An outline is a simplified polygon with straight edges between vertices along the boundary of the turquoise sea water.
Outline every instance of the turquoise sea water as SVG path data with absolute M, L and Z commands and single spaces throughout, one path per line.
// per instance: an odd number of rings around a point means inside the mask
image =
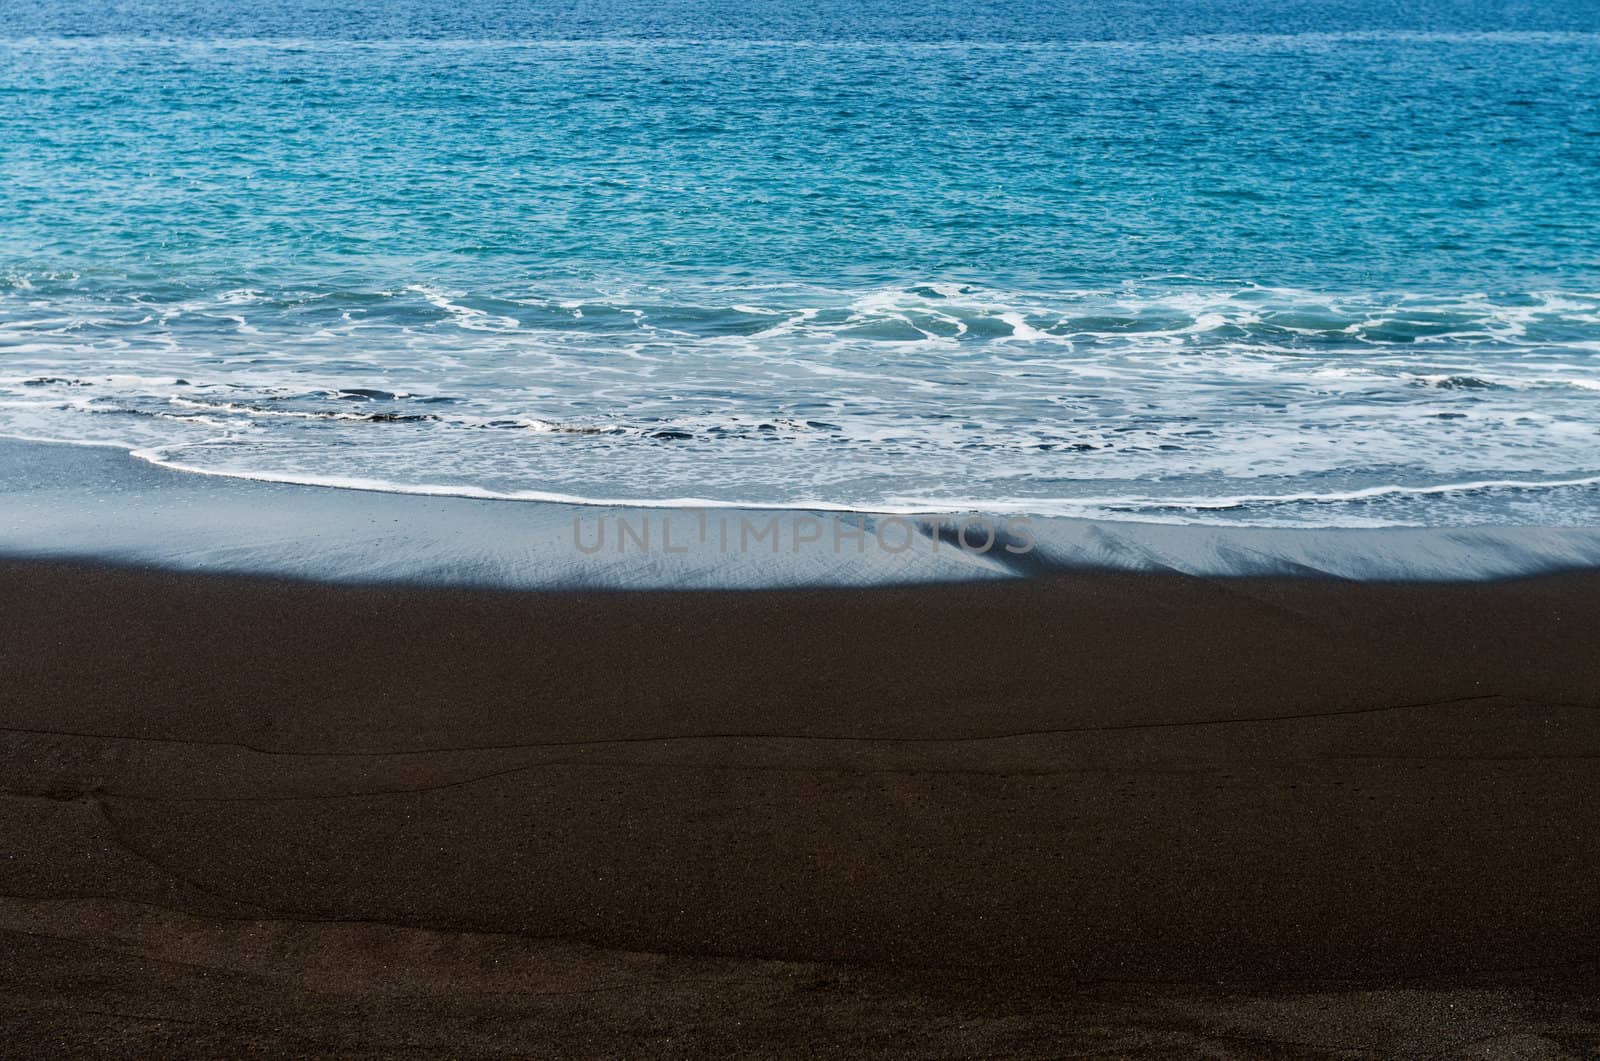
M 1401 16 L 1365 4 L 990 6 L 606 4 L 541 14 L 419 2 L 373 13 L 353 4 L 282 4 L 265 13 L 212 4 L 37 5 L 7 22 L 0 40 L 0 433 L 119 444 L 176 467 L 268 478 L 510 496 L 1084 513 L 1146 519 L 1339 525 L 1600 522 L 1600 17 L 1594 5 L 1419 5 Z

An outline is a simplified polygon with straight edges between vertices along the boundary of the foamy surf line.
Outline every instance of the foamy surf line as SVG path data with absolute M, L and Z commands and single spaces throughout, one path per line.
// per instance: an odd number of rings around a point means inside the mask
M 1262 494 L 1213 497 L 1128 497 L 1108 496 L 1065 499 L 1038 498 L 1025 500 L 929 499 L 871 505 L 849 505 L 813 499 L 774 502 L 688 497 L 666 498 L 600 498 L 548 491 L 497 491 L 469 485 L 411 484 L 363 478 L 216 469 L 182 463 L 157 450 L 129 449 L 132 458 L 185 473 L 262 482 L 387 493 L 503 501 L 540 502 L 577 506 L 655 509 L 711 509 L 854 513 L 866 515 L 938 516 L 972 513 L 1029 515 L 1044 518 L 1088 518 L 1102 510 L 1131 522 L 1182 522 L 1180 517 L 1160 517 L 1159 512 L 1205 511 L 1222 512 L 1250 505 L 1330 505 L 1387 497 L 1452 495 L 1499 491 L 1527 491 L 1600 485 L 1600 475 L 1554 480 L 1497 479 L 1413 486 L 1395 484 L 1328 493 Z
M 1048 292 L 926 281 L 858 288 L 782 284 L 529 292 L 412 283 L 369 290 L 228 283 L 172 289 L 124 278 L 102 286 L 43 272 L 15 275 L 0 342 L 22 355 L 0 379 L 0 430 L 33 437 L 107 439 L 176 469 L 313 485 L 532 501 L 927 514 L 953 509 L 1092 518 L 1314 526 L 1589 525 L 1600 511 L 1592 420 L 1600 297 L 1589 286 L 1513 293 L 1331 292 L 1175 275 Z M 362 360 L 329 359 L 332 340 L 358 342 Z M 253 347 L 265 342 L 275 351 L 264 368 Z M 129 361 L 130 336 L 147 347 Z M 314 329 L 301 315 L 317 304 Z
M 120 449 L 136 460 L 176 472 L 254 482 L 392 494 L 497 501 L 531 502 L 583 507 L 688 510 L 748 510 L 782 512 L 821 512 L 875 516 L 943 517 L 979 514 L 1088 519 L 1107 518 L 1118 521 L 1187 525 L 1179 512 L 1223 512 L 1248 506 L 1331 505 L 1393 497 L 1420 497 L 1510 491 L 1532 491 L 1600 486 L 1600 475 L 1555 479 L 1483 479 L 1448 483 L 1413 485 L 1394 484 L 1325 493 L 1247 494 L 1209 497 L 1099 496 L 1052 499 L 896 499 L 880 504 L 848 504 L 805 498 L 786 501 L 735 500 L 689 496 L 665 498 L 608 498 L 538 490 L 498 491 L 469 484 L 407 483 L 360 477 L 213 468 L 184 462 L 162 448 L 143 448 L 126 443 L 55 439 L 0 433 L 0 438 L 26 442 Z M 1253 526 L 1216 521 L 1215 526 Z
M 1013 515 L 942 508 L 892 513 L 826 508 L 780 508 L 678 499 L 652 505 L 538 498 L 503 498 L 272 481 L 217 473 L 198 474 L 137 458 L 124 447 L 0 438 L 0 556 L 80 560 L 354 583 L 406 583 L 530 589 L 752 589 L 803 586 L 861 586 L 1045 577 L 1079 571 L 1116 570 L 1212 577 L 1290 576 L 1368 580 L 1465 581 L 1600 567 L 1600 527 L 1266 528 Z
M 183 473 L 254 482 L 414 496 L 445 497 L 490 501 L 546 503 L 578 507 L 660 509 L 709 509 L 855 513 L 871 515 L 934 515 L 952 512 L 952 506 L 884 506 L 860 507 L 810 500 L 773 504 L 691 497 L 657 499 L 599 498 L 554 492 L 529 490 L 504 492 L 469 485 L 409 484 L 363 478 L 216 469 L 192 465 L 167 457 L 159 450 L 131 449 L 114 445 L 110 448 L 125 449 L 131 457 L 151 465 Z

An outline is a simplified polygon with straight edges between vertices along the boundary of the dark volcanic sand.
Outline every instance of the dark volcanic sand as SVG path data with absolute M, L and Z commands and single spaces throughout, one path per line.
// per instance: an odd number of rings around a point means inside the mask
M 1600 1050 L 1600 573 L 1455 586 L 1105 575 L 905 589 L 556 595 L 329 586 L 50 564 L 0 563 L 0 1050 L 16 1055 L 370 1051 L 658 1054 L 877 1050 L 918 1054 L 1108 1053 L 1579 1056 Z

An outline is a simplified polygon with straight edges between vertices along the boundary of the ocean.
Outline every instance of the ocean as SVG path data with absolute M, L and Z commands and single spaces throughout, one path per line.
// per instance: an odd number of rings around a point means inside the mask
M 1600 11 L 1593 4 L 1133 3 L 1075 5 L 592 3 L 550 12 L 470 0 L 371 6 L 335 0 L 279 4 L 45 3 L 7 13 L 0 36 L 0 435 L 111 444 L 171 468 L 259 479 L 477 497 L 914 512 L 976 511 L 1269 526 L 1592 526 L 1600 522 Z

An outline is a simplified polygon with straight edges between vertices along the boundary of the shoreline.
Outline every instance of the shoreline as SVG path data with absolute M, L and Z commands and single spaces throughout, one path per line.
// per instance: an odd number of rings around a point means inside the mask
M 0 758 L 7 780 L 0 804 L 0 943 L 14 1048 L 69 1043 L 95 1050 L 294 1053 L 314 1043 L 390 1051 L 425 1043 L 683 1054 L 830 1044 L 913 1054 L 948 1045 L 954 1019 L 966 1053 L 1086 1049 L 1238 1052 L 1243 1041 L 1392 1054 L 1478 1040 L 1584 1051 L 1600 1043 L 1594 989 L 1600 924 L 1591 895 L 1600 860 L 1586 830 L 1600 815 L 1592 764 L 1600 752 L 1600 571 L 1457 585 L 1099 572 L 925 586 L 576 593 L 334 583 L 55 562 L 0 562 Z
M 879 586 L 1042 577 L 1073 572 L 1167 572 L 1205 578 L 1289 577 L 1432 582 L 1480 581 L 1600 568 L 1600 527 L 1273 528 L 960 513 L 945 516 L 788 509 L 644 507 L 487 499 L 273 482 L 175 470 L 136 459 L 123 447 L 0 439 L 0 479 L 9 494 L 0 519 L 0 557 L 73 560 L 359 584 L 396 583 L 534 589 L 766 589 L 803 586 Z

